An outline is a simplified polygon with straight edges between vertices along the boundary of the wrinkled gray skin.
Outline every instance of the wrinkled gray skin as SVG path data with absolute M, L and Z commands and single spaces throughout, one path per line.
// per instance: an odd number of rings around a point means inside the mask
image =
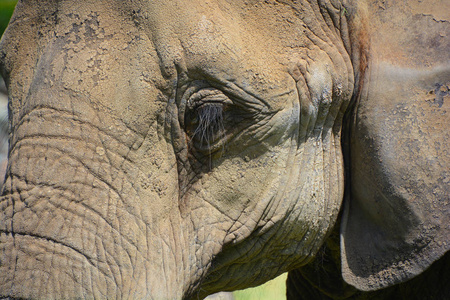
M 212 293 L 258 285 L 286 271 L 297 269 L 289 277 L 289 292 L 295 299 L 297 288 L 325 297 L 369 295 L 370 291 L 387 288 L 415 277 L 444 255 L 449 248 L 449 91 L 449 20 L 443 1 L 427 1 L 395 4 L 385 1 L 250 1 L 232 0 L 194 1 L 20 1 L 2 41 L 0 52 L 2 71 L 8 86 L 11 131 L 8 168 L 0 204 L 0 296 L 16 298 L 53 298 L 200 299 Z M 326 284 L 317 284 L 311 279 L 322 275 L 313 258 L 322 246 L 323 257 L 330 255 L 335 266 L 332 275 L 346 282 L 340 290 L 329 292 Z M 330 234 L 340 215 L 340 234 Z
M 8 138 L 9 133 L 8 110 L 8 101 L 7 90 L 3 79 L 0 79 L 0 178 L 4 178 L 5 173 L 6 169 L 8 152 Z M 3 183 L 0 179 L 1 185 Z

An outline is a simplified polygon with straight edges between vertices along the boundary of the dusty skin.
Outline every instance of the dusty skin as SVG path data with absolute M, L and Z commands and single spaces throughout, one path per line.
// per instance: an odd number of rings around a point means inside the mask
M 294 299 L 446 299 L 450 292 L 445 280 L 450 277 L 449 199 L 450 189 L 449 119 L 450 99 L 450 34 L 448 1 L 376 1 L 236 0 L 184 1 L 43 0 L 19 2 L 0 46 L 1 71 L 8 87 L 11 130 L 8 167 L 0 201 L 0 298 L 22 299 L 201 299 L 212 293 L 256 286 L 288 270 L 288 298 Z

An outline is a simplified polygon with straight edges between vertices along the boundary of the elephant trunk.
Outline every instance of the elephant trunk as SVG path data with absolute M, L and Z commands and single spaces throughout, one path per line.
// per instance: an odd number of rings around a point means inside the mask
M 180 249 L 189 249 L 182 234 L 183 225 L 173 210 L 178 198 L 177 184 L 168 179 L 164 181 L 155 178 L 177 178 L 170 173 L 177 172 L 163 162 L 156 146 L 151 153 L 144 138 L 124 125 L 116 122 L 114 128 L 106 128 L 101 122 L 106 116 L 90 111 L 82 100 L 73 105 L 84 106 L 85 118 L 75 114 L 62 105 L 32 106 L 32 98 L 28 104 L 30 109 L 13 122 L 15 133 L 11 141 L 8 171 L 1 200 L 0 233 L 1 262 L 0 267 L 0 296 L 10 296 L 22 298 L 91 298 L 139 298 L 152 297 L 160 299 L 181 298 L 188 283 L 184 282 L 184 271 L 189 263 L 189 250 L 182 254 Z M 154 163 L 153 169 L 139 170 L 140 165 Z

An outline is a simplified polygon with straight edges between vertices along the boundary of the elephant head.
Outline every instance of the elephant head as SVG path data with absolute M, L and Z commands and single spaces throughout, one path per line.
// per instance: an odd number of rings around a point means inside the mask
M 0 46 L 2 73 L 8 84 L 11 131 L 8 168 L 0 204 L 0 296 L 22 298 L 142 298 L 161 299 L 202 298 L 219 290 L 232 290 L 258 285 L 282 273 L 308 264 L 323 244 L 337 220 L 344 196 L 344 149 L 349 177 L 347 181 L 350 195 L 343 208 L 342 247 L 344 279 L 361 290 L 376 289 L 409 279 L 448 251 L 448 135 L 434 126 L 448 124 L 447 111 L 448 101 L 436 101 L 408 102 L 410 94 L 420 100 L 424 89 L 447 86 L 448 72 L 438 54 L 449 59 L 444 47 L 434 54 L 426 44 L 419 60 L 408 70 L 409 60 L 397 62 L 390 51 L 379 51 L 387 34 L 370 30 L 371 17 L 383 29 L 383 20 L 362 3 L 331 1 L 107 1 L 67 1 L 20 1 Z M 346 145 L 340 145 L 345 115 L 345 125 Z M 403 49 L 400 40 L 391 49 Z

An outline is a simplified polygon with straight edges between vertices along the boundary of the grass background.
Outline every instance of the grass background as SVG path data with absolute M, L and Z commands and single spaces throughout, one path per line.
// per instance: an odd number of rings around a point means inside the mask
M 15 6 L 17 2 L 17 0 L 0 0 L 0 36 L 1 36 L 6 28 Z
M 286 300 L 286 284 L 287 272 L 278 277 L 260 286 L 243 290 L 233 292 L 233 295 L 236 300 Z

